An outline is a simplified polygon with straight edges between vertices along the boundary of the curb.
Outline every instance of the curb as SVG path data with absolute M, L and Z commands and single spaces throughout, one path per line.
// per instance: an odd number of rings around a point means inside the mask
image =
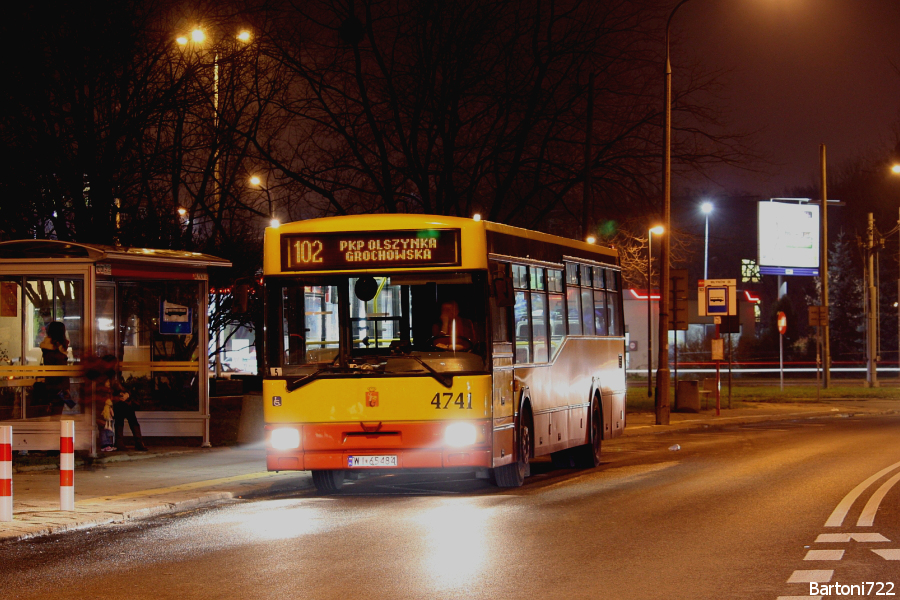
M 187 509 L 193 508 L 223 500 L 233 499 L 235 495 L 231 492 L 214 492 L 196 498 L 175 502 L 168 502 L 157 505 L 124 512 L 118 515 L 74 523 L 48 526 L 43 529 L 26 533 L 18 536 L 11 536 L 0 539 L 0 543 L 19 541 L 90 528 L 100 525 L 115 523 L 123 523 L 129 521 L 142 519 Z
M 683 421 L 674 424 L 664 425 L 651 424 L 626 427 L 622 437 L 637 437 L 651 435 L 657 435 L 711 429 L 718 429 L 733 425 L 744 423 L 790 421 L 802 419 L 827 418 L 848 418 L 858 416 L 864 416 L 891 415 L 900 413 L 897 409 L 881 410 L 850 410 L 832 409 L 828 411 L 807 411 L 795 413 L 791 413 L 760 415 L 744 415 L 729 417 L 717 417 L 707 420 L 702 419 Z
M 138 453 L 139 454 L 129 453 L 113 454 L 101 456 L 93 459 L 82 456 L 76 457 L 75 462 L 76 468 L 81 468 L 108 464 L 109 463 L 126 462 L 159 458 L 199 452 L 207 452 L 213 449 L 186 449 L 184 450 L 175 450 L 160 452 Z M 58 457 L 53 457 L 53 462 L 48 462 L 45 464 L 37 464 L 17 466 L 13 464 L 13 473 L 19 473 L 36 472 L 50 470 L 58 470 L 59 466 Z

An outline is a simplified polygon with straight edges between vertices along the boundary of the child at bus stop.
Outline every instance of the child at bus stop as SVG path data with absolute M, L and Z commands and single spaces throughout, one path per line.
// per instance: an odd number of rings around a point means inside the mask
M 133 436 L 136 451 L 148 451 L 142 440 L 142 434 L 129 393 L 123 387 L 119 379 L 119 363 L 115 356 L 107 355 L 101 358 L 91 358 L 86 370 L 86 377 L 95 382 L 97 396 L 104 401 L 104 406 L 101 416 L 104 420 L 104 430 L 109 420 L 102 416 L 107 413 L 107 405 L 110 405 L 110 415 L 114 423 L 115 450 L 123 451 L 127 450 L 124 439 L 124 424 L 127 419 Z
M 111 396 L 107 393 L 98 423 L 100 434 L 100 444 L 102 452 L 108 452 L 115 451 L 114 442 L 114 419 L 113 400 Z

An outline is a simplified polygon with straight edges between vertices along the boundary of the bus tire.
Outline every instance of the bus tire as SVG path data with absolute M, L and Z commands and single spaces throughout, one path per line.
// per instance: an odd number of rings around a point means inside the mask
M 578 469 L 587 469 L 594 468 L 600 465 L 601 456 L 602 424 L 600 409 L 600 402 L 599 397 L 595 395 L 591 404 L 589 425 L 590 443 L 577 447 L 572 449 L 575 465 Z
M 328 494 L 338 492 L 341 488 L 345 477 L 343 470 L 312 470 L 312 476 L 313 482 L 318 492 Z
M 494 470 L 496 484 L 500 487 L 519 487 L 523 484 L 525 479 L 530 473 L 531 440 L 533 428 L 530 417 L 530 412 L 523 411 L 516 437 L 517 441 L 517 454 L 516 461 L 510 464 L 499 467 Z

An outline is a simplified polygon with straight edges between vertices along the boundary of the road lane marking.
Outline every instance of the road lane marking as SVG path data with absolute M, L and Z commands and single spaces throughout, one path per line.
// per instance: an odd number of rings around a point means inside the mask
M 872 526 L 874 521 L 875 515 L 884 497 L 888 492 L 900 479 L 900 472 L 886 482 L 874 493 L 865 506 L 857 522 L 857 526 L 861 527 Z
M 840 527 L 853 504 L 860 495 L 871 485 L 876 481 L 888 473 L 900 467 L 900 461 L 876 473 L 858 485 L 845 496 L 837 506 L 826 522 L 824 527 Z
M 807 554 L 804 558 L 804 560 L 815 560 L 838 561 L 842 559 L 845 551 L 842 549 L 840 550 L 809 550 Z
M 83 500 L 79 500 L 76 504 L 80 506 L 94 505 L 114 501 L 142 497 L 152 496 L 174 492 L 184 491 L 236 482 L 270 477 L 279 473 L 274 472 L 258 472 L 247 474 L 183 484 L 164 488 L 137 491 L 114 495 L 97 497 Z
M 862 543 L 866 543 L 889 542 L 890 540 L 879 533 L 840 533 L 838 534 L 820 534 L 815 541 L 817 543 L 845 543 L 853 540 Z
M 795 570 L 787 581 L 787 583 L 811 583 L 809 582 L 825 583 L 830 582 L 833 576 L 834 570 Z
M 886 560 L 900 560 L 900 549 L 872 549 L 872 551 L 880 556 Z

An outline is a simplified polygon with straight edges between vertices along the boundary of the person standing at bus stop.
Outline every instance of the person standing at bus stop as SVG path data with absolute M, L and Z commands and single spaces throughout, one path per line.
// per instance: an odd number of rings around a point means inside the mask
M 95 358 L 88 361 L 88 367 L 86 371 L 86 377 L 96 383 L 102 399 L 112 398 L 112 408 L 115 433 L 115 449 L 121 451 L 127 450 L 124 439 L 124 424 L 127 419 L 133 436 L 136 451 L 148 451 L 143 442 L 141 428 L 136 416 L 134 403 L 130 399 L 130 395 L 125 389 L 120 380 L 120 367 L 117 358 L 112 355 L 107 355 L 100 358 Z
M 42 356 L 42 364 L 49 366 L 66 366 L 68 362 L 69 341 L 64 323 L 60 321 L 51 321 L 46 328 L 46 336 L 40 345 Z M 62 402 L 70 409 L 74 407 L 76 403 L 72 398 L 70 392 L 70 382 L 68 377 L 64 376 L 46 377 L 46 385 L 51 397 Z

